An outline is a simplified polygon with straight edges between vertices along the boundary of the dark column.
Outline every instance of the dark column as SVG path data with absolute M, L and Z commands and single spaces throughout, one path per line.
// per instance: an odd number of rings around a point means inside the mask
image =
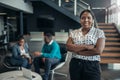
M 24 30 L 23 29 L 23 12 L 20 12 L 20 35 L 23 35 L 24 31 L 23 33 Z

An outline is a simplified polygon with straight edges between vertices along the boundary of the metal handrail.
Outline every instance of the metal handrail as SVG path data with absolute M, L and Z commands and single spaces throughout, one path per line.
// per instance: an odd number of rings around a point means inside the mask
M 90 9 L 90 5 L 85 2 L 81 0 L 76 1 L 78 0 L 70 0 L 73 2 L 74 6 L 74 13 L 75 17 L 77 13 L 77 8 L 78 6 L 84 8 L 82 9 L 86 9 L 86 6 L 85 8 L 84 6 L 79 4 L 78 1 L 79 1 L 88 7 L 87 8 L 88 9 Z M 58 5 L 60 8 L 62 4 L 62 0 L 58 0 Z M 54 1 L 56 0 L 52 0 L 50 1 Z M 69 2 L 68 1 L 68 3 L 69 3 Z

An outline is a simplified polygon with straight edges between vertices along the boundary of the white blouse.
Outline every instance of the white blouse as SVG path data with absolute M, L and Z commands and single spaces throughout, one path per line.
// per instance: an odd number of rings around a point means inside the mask
M 79 29 L 75 30 L 70 33 L 69 38 L 70 36 L 73 40 L 74 44 L 86 44 L 91 45 L 89 44 L 94 45 L 96 45 L 98 39 L 101 38 L 105 38 L 105 34 L 104 34 L 103 30 L 97 29 L 99 28 L 92 27 L 89 32 L 85 35 L 82 34 L 82 27 Z M 100 61 L 100 55 L 87 56 L 79 55 L 74 53 L 73 52 L 72 57 L 81 59 L 85 60 L 94 61 Z
M 20 53 L 21 51 L 20 55 L 26 55 L 26 57 L 30 58 L 29 52 L 28 54 L 27 52 L 26 54 L 25 49 L 20 49 Z

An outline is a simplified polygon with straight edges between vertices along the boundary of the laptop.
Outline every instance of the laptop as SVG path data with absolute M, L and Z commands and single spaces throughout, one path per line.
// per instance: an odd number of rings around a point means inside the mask
M 30 80 L 32 80 L 36 77 L 32 74 L 31 70 L 27 69 L 22 67 L 23 77 L 24 77 Z

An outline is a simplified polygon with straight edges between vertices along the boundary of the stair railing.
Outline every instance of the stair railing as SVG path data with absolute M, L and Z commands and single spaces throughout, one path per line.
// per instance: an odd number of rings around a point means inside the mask
M 83 1 L 82 0 L 69 0 L 69 2 L 66 2 L 69 4 L 70 1 L 74 4 L 74 14 L 76 17 L 77 14 L 78 9 L 77 11 L 77 9 L 81 7 L 83 9 L 90 9 L 90 5 Z M 63 6 L 62 5 L 63 2 L 64 4 L 65 0 L 50 0 L 56 2 L 59 7 Z M 80 3 L 81 3 L 81 4 L 80 5 Z M 81 5 L 82 4 L 84 5 Z M 86 6 L 87 6 L 87 7 L 86 8 Z

